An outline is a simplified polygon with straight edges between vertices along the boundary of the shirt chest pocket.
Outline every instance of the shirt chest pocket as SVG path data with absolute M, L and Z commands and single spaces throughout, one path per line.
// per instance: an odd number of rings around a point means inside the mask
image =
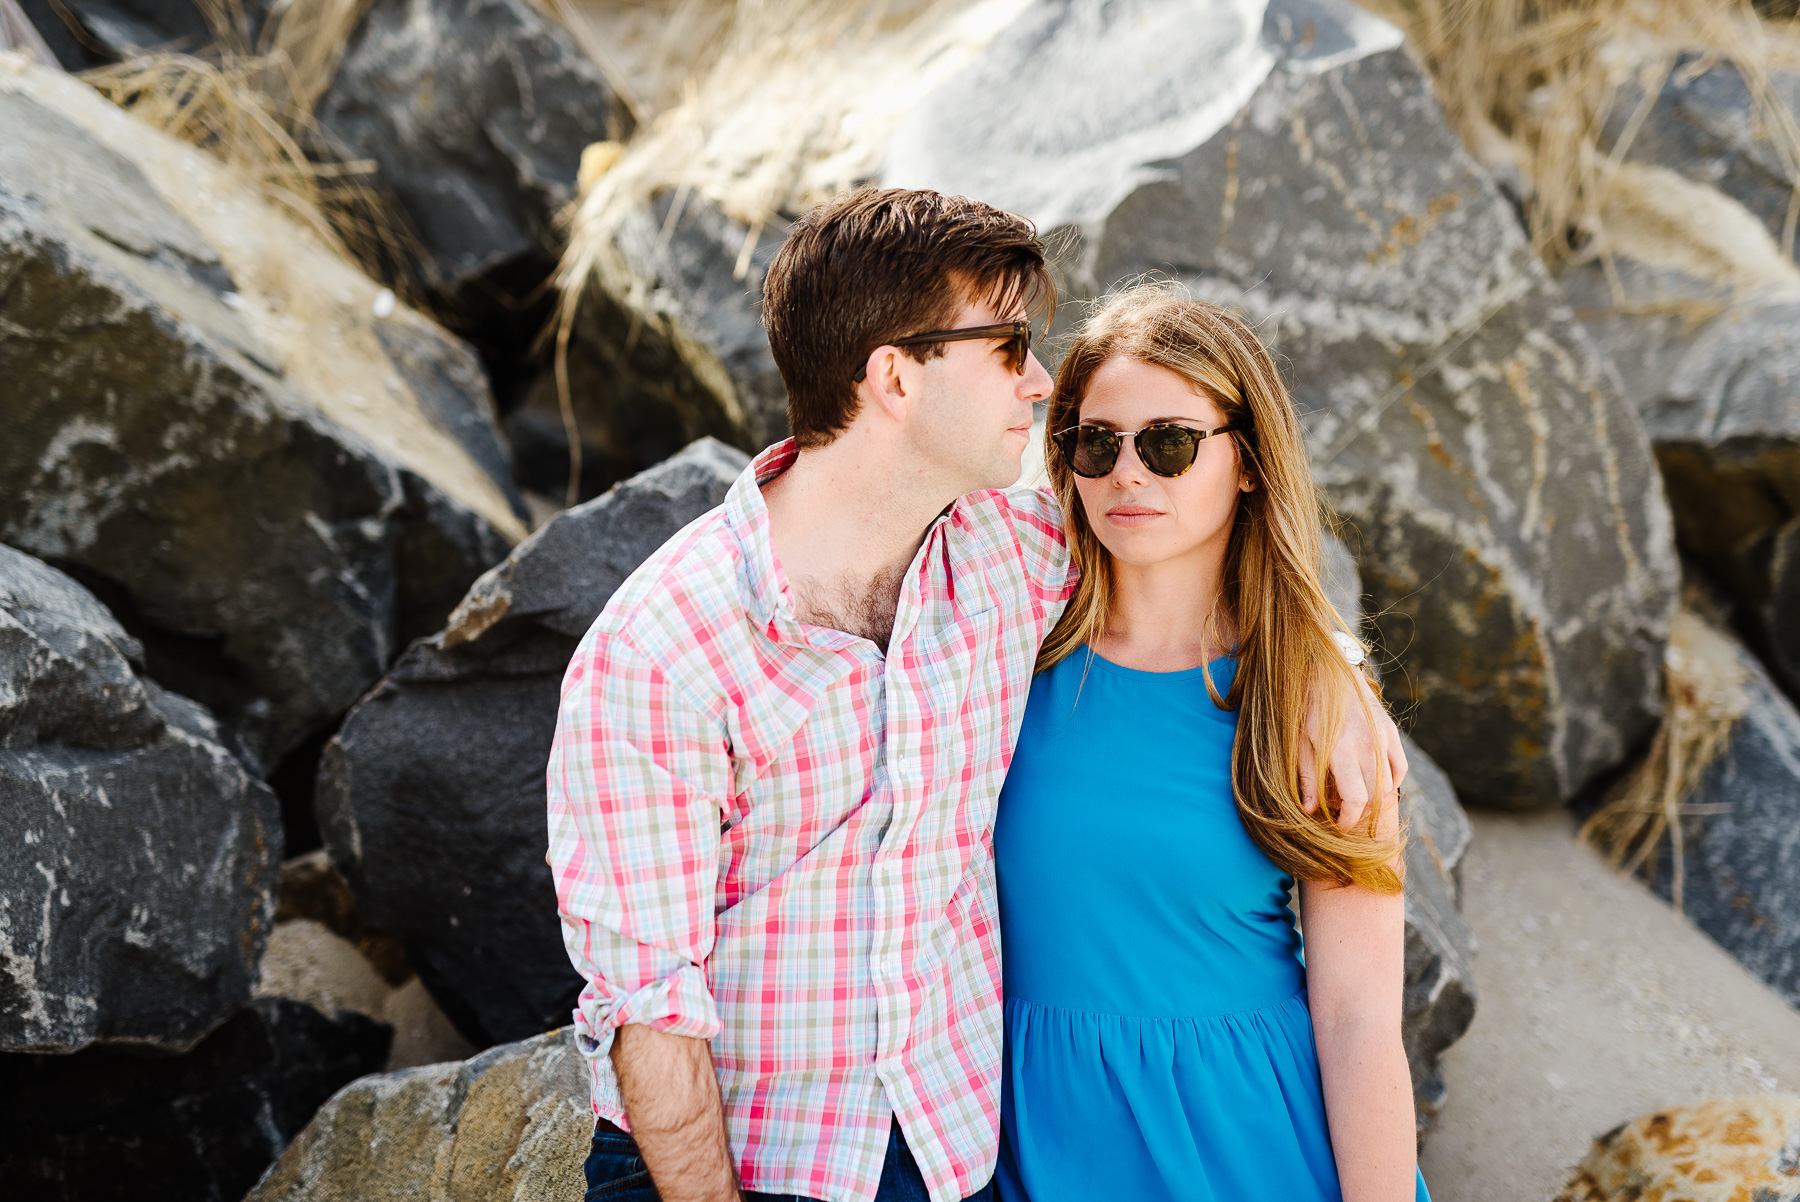
M 1001 613 L 997 606 L 961 616 L 956 622 L 940 628 L 927 646 L 921 646 L 915 696 L 925 739 L 942 760 L 935 776 L 942 782 L 945 769 L 967 768 L 993 757 L 1007 727 L 1004 651 L 999 642 Z

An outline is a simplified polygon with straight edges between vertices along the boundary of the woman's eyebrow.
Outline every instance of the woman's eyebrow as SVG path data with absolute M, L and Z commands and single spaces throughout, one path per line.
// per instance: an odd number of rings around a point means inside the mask
M 1143 423 L 1144 427 L 1169 424 L 1187 424 L 1199 428 L 1208 428 L 1208 419 L 1190 416 L 1166 416 L 1149 419 Z M 1083 417 L 1080 424 L 1097 426 L 1116 431 L 1123 428 L 1120 424 L 1106 419 Z

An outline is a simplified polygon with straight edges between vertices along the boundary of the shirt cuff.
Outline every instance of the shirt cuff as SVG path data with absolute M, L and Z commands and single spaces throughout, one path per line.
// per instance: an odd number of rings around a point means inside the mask
M 628 993 L 596 996 L 583 1000 L 586 1031 L 578 1031 L 578 1047 L 587 1058 L 609 1056 L 616 1028 L 628 1024 L 641 1024 L 666 1033 L 711 1040 L 723 1028 L 702 968 L 688 964 L 669 975 Z

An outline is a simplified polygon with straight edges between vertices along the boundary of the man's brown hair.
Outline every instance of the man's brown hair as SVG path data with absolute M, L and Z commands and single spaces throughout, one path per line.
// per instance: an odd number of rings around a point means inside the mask
M 875 348 L 913 334 L 947 327 L 964 305 L 977 298 L 991 299 L 1003 319 L 1021 303 L 1032 317 L 1053 304 L 1055 293 L 1042 246 L 1030 221 L 978 201 L 924 190 L 862 189 L 818 205 L 799 220 L 769 268 L 764 286 L 763 315 L 773 355 L 787 388 L 790 426 L 800 448 L 828 445 L 855 417 L 858 405 L 853 377 Z M 920 363 L 944 353 L 944 343 L 900 348 Z

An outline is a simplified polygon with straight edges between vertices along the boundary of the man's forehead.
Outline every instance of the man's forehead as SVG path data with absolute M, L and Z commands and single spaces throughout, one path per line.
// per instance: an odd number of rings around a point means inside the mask
M 991 324 L 1012 321 L 1028 321 L 1031 286 L 1030 280 L 1005 276 L 980 282 L 963 273 L 954 272 L 950 275 L 964 299 L 956 325 Z
M 958 315 L 957 326 L 979 324 L 988 325 L 1014 321 L 1025 321 L 1030 318 L 1022 300 L 1018 298 L 999 298 L 992 295 L 981 295 L 966 300 Z

